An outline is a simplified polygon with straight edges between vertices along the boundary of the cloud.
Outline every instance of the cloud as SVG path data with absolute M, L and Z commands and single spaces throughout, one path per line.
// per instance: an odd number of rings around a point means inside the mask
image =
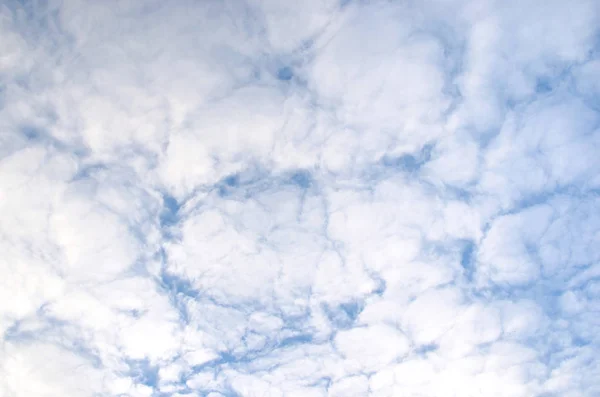
M 309 1 L 289 5 L 274 1 L 178 2 L 8 1 L 0 9 L 0 396 L 398 396 L 594 396 L 600 393 L 599 372 L 600 233 L 599 204 L 600 162 L 599 9 L 593 0 L 506 3 L 495 1 L 429 0 L 422 2 Z

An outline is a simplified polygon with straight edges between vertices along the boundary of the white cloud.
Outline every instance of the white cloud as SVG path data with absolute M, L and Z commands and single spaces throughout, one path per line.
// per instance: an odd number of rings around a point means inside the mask
M 346 331 L 342 331 L 335 336 L 335 345 L 338 350 L 349 362 L 349 366 L 356 367 L 363 371 L 370 372 L 383 367 L 396 360 L 400 360 L 405 356 L 409 349 L 409 343 L 408 338 L 396 329 L 385 325 L 372 325 L 363 328 L 357 327 Z
M 600 175 L 598 8 L 594 0 L 519 2 L 439 0 L 414 3 L 335 1 L 286 4 L 274 1 L 179 2 L 66 0 L 61 2 L 7 1 L 0 8 L 0 395 L 15 396 L 398 396 L 595 396 L 600 392 L 598 380 L 600 273 L 598 190 Z

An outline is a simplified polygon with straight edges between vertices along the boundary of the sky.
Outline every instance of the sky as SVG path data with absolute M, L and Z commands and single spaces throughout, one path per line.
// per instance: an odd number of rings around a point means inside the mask
M 600 3 L 596 0 L 292 0 L 0 0 L 0 397 L 591 397 L 600 395 L 600 39 Z

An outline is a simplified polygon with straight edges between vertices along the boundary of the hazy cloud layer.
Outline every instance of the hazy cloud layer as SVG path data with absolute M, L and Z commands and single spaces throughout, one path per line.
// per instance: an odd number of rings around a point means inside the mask
M 190 397 L 273 396 L 449 396 L 572 397 L 600 395 L 600 61 L 600 4 L 595 0 L 551 1 L 261 1 L 158 1 L 0 0 L 0 383 L 1 397 L 71 396 Z

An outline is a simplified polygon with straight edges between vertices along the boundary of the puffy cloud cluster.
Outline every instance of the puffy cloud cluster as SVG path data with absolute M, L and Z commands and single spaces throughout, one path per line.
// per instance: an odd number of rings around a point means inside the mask
M 345 1 L 62 1 L 8 0 L 0 3 L 0 362 L 0 395 L 9 397 L 66 396 L 192 397 L 257 396 L 562 396 L 579 397 L 600 395 L 600 247 L 600 8 L 595 0 L 505 1 L 428 0 L 419 2 Z

